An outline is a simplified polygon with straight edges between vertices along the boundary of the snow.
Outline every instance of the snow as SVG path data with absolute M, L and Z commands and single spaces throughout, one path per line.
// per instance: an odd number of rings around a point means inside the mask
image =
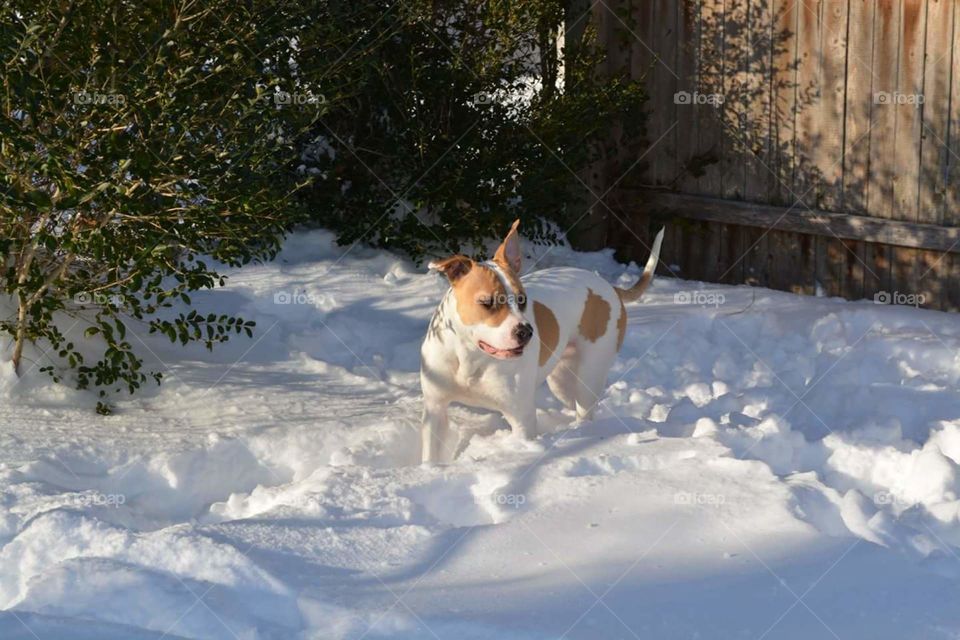
M 336 246 L 330 233 L 316 231 L 294 234 L 276 262 L 231 272 L 227 288 L 192 296 L 200 311 L 235 312 L 258 322 L 254 340 L 239 339 L 209 353 L 197 346 L 179 348 L 128 326 L 151 365 L 166 372 L 165 384 L 119 402 L 112 417 L 93 413 L 94 395 L 51 384 L 34 370 L 18 380 L 4 361 L 0 371 L 0 637 L 32 639 L 260 638 L 507 638 L 959 638 L 960 522 L 960 325 L 955 314 L 659 278 L 630 312 L 626 340 L 595 420 L 577 425 L 544 388 L 538 399 L 542 438 L 527 443 L 510 436 L 500 416 L 458 407 L 451 418 L 465 433 L 459 458 L 451 465 L 419 465 L 418 348 L 429 318 L 445 287 L 440 277 L 386 252 Z M 529 245 L 528 265 L 581 265 L 625 286 L 640 270 L 616 264 L 608 252 L 586 254 Z

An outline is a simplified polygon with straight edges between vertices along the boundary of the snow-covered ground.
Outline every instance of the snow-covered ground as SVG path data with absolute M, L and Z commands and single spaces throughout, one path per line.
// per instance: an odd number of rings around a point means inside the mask
M 960 474 L 960 315 L 662 279 L 630 311 L 626 341 L 596 420 L 576 427 L 545 389 L 538 400 L 544 437 L 526 446 L 509 437 L 499 416 L 459 408 L 452 417 L 470 439 L 461 457 L 451 465 L 426 467 L 418 463 L 418 347 L 445 282 L 386 252 L 336 247 L 326 232 L 295 234 L 276 263 L 235 271 L 225 289 L 193 296 L 200 308 L 240 313 L 259 322 L 255 340 L 239 339 L 209 354 L 199 347 L 181 349 L 137 331 L 134 341 L 168 377 L 164 385 L 119 403 L 113 417 L 94 414 L 95 396 L 52 385 L 34 371 L 19 380 L 0 362 L 0 637 L 5 639 L 278 638 L 517 638 L 842 638 L 960 638 Z M 617 265 L 608 254 L 530 247 L 542 266 L 578 264 L 625 285 L 639 270 Z

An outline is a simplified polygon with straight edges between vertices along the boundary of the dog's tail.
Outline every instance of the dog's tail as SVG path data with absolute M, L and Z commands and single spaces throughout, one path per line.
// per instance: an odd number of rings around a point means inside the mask
M 665 229 L 661 228 L 655 239 L 650 256 L 646 264 L 643 272 L 638 282 L 628 289 L 622 289 L 618 287 L 614 287 L 618 295 L 623 303 L 628 303 L 639 299 L 652 281 L 658 263 L 661 246 Z

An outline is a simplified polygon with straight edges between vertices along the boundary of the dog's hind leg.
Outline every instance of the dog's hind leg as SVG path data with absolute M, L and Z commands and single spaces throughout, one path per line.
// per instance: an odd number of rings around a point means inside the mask
M 608 373 L 616 356 L 616 350 L 612 344 L 599 344 L 590 349 L 584 349 L 577 368 L 576 403 L 576 413 L 578 421 L 592 419 L 596 408 L 606 390 Z
M 578 387 L 580 383 L 577 374 L 578 358 L 574 348 L 569 346 L 556 366 L 547 378 L 547 384 L 554 396 L 569 410 L 575 410 L 577 397 Z

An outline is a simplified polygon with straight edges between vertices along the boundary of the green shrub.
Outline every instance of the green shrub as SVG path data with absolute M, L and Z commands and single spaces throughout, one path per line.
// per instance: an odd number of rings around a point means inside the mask
M 564 229 L 583 214 L 588 201 L 577 177 L 640 138 L 644 98 L 639 83 L 596 73 L 603 60 L 591 26 L 563 49 L 563 86 L 555 40 L 565 13 L 559 1 L 424 0 L 278 3 L 207 0 L 196 2 L 109 0 L 39 0 L 0 12 L 0 62 L 3 66 L 0 118 L 0 290 L 14 302 L 14 313 L 0 319 L 0 332 L 13 338 L 12 364 L 19 372 L 25 344 L 36 343 L 46 355 L 35 367 L 82 387 L 134 391 L 159 372 L 145 372 L 130 332 L 159 333 L 178 343 L 200 342 L 210 348 L 236 334 L 252 334 L 253 323 L 238 317 L 191 312 L 189 292 L 223 284 L 221 265 L 237 266 L 274 257 L 287 230 L 304 221 L 334 229 L 342 243 L 364 242 L 406 252 L 414 258 L 455 251 L 497 236 L 522 212 L 526 234 L 551 239 L 550 221 Z M 82 344 L 64 334 L 64 319 L 85 329 Z
M 596 30 L 589 26 L 563 49 L 563 90 L 557 89 L 559 65 L 555 42 L 564 16 L 563 3 L 552 0 L 475 2 L 471 0 L 386 2 L 359 0 L 325 5 L 316 21 L 330 25 L 329 41 L 339 43 L 325 50 L 314 63 L 325 71 L 325 81 L 346 88 L 342 93 L 326 92 L 329 110 L 308 136 L 300 170 L 319 177 L 305 198 L 315 222 L 337 231 L 342 244 L 360 241 L 404 251 L 418 259 L 427 254 L 445 254 L 501 234 L 521 212 L 526 234 L 550 239 L 549 226 L 538 224 L 537 218 L 557 223 L 562 231 L 583 215 L 590 201 L 576 175 L 615 153 L 612 130 L 622 131 L 619 142 L 641 140 L 645 97 L 639 83 L 596 73 L 604 54 L 596 46 Z M 571 21 L 581 17 L 577 26 L 590 22 L 587 16 L 571 14 Z
M 317 118 L 317 109 L 280 110 L 269 97 L 270 88 L 303 84 L 294 66 L 288 64 L 291 24 L 304 24 L 304 18 L 229 0 L 196 2 L 37 1 L 0 12 L 0 43 L 3 90 L 0 117 L 0 259 L 0 289 L 14 300 L 16 313 L 0 320 L 0 331 L 13 337 L 13 366 L 19 370 L 25 342 L 41 343 L 48 356 L 41 369 L 58 379 L 68 374 L 79 387 L 135 390 L 148 378 L 126 327 L 162 334 L 177 342 L 201 341 L 209 348 L 235 334 L 251 334 L 252 323 L 233 316 L 170 312 L 172 300 L 189 303 L 188 292 L 222 284 L 217 264 L 237 265 L 274 256 L 295 209 L 290 196 L 307 181 L 295 182 L 288 168 L 298 154 L 293 140 Z M 84 346 L 64 335 L 64 319 L 86 328 Z M 99 356 L 90 357 L 91 345 L 99 345 Z

